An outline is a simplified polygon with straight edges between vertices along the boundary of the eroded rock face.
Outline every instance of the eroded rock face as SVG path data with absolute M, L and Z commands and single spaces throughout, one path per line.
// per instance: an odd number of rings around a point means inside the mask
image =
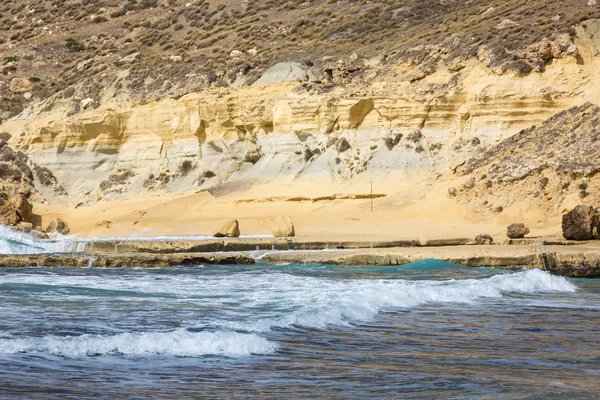
M 24 194 L 16 194 L 9 199 L 16 211 L 20 221 L 21 221 L 33 224 L 39 221 L 36 221 L 37 217 L 33 213 L 33 207 Z
M 512 239 L 526 237 L 524 236 L 531 232 L 530 231 L 523 223 L 514 223 L 510 225 L 509 225 L 507 229 L 507 236 Z
M 566 239 L 573 240 L 590 240 L 594 238 L 593 231 L 594 227 L 597 227 L 600 220 L 600 218 L 596 210 L 592 206 L 579 205 L 562 217 L 562 227 L 563 235 Z
M 289 215 L 280 215 L 273 219 L 271 224 L 271 228 L 272 232 L 275 237 L 295 237 L 295 228 L 292 220 Z
M 68 223 L 64 220 L 60 218 L 54 217 L 46 229 L 46 232 L 50 233 L 53 232 L 59 233 L 63 235 L 66 235 L 70 233 L 70 229 Z
M 486 234 L 481 234 L 476 236 L 475 240 L 478 246 L 479 245 L 489 245 L 493 244 L 493 239 L 490 235 Z
M 15 208 L 13 204 L 7 200 L 0 197 L 0 225 L 13 225 L 17 223 L 19 219 Z
M 231 219 L 226 220 L 219 221 L 215 228 L 213 236 L 218 237 L 239 237 L 240 233 L 239 224 L 237 220 Z

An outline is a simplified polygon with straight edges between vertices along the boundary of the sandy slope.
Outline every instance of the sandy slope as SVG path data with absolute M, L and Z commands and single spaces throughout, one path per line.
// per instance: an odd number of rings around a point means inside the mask
M 144 194 L 122 201 L 100 202 L 91 206 L 74 209 L 55 205 L 40 206 L 36 208 L 46 221 L 56 214 L 69 221 L 73 232 L 82 237 L 92 237 L 176 235 L 211 235 L 214 226 L 219 219 L 234 218 L 239 219 L 242 235 L 270 234 L 270 220 L 280 213 L 288 214 L 294 219 L 298 238 L 314 240 L 371 240 L 452 238 L 461 237 L 473 238 L 480 233 L 487 233 L 503 241 L 506 226 L 512 222 L 525 221 L 532 230 L 532 235 L 555 235 L 560 233 L 559 216 L 542 221 L 542 216 L 528 210 L 526 204 L 518 204 L 500 214 L 489 217 L 472 214 L 448 194 L 447 188 L 455 184 L 455 180 L 443 180 L 430 185 L 426 183 L 408 185 L 374 182 L 374 193 L 386 196 L 373 199 L 373 212 L 370 199 L 328 199 L 333 195 L 369 194 L 370 183 L 360 185 L 318 185 L 314 183 L 273 184 L 254 187 L 247 191 L 215 197 L 208 192 L 175 194 Z M 110 228 L 97 226 L 99 221 L 111 221 Z M 299 196 L 308 198 L 300 201 Z

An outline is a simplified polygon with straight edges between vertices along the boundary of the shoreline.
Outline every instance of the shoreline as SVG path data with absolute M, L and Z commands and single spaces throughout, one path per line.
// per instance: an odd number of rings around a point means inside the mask
M 216 265 L 231 264 L 248 265 L 257 263 L 278 264 L 292 263 L 297 264 L 321 264 L 355 266 L 378 266 L 403 265 L 430 259 L 434 259 L 471 267 L 486 267 L 515 270 L 523 268 L 534 268 L 543 269 L 557 275 L 576 278 L 600 278 L 600 241 L 577 242 L 547 238 L 543 239 L 545 244 L 540 247 L 541 238 L 510 240 L 501 245 L 474 245 L 466 239 L 448 239 L 427 241 L 333 242 L 287 241 L 279 238 L 243 238 L 239 239 L 200 240 L 114 241 L 89 242 L 77 252 L 0 255 L 0 268 L 13 268 L 37 266 L 60 267 L 122 267 L 161 268 L 182 265 Z

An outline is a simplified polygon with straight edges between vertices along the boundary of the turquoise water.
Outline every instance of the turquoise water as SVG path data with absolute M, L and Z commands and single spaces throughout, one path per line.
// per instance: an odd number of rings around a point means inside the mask
M 316 265 L 192 267 L 165 269 L 30 268 L 0 270 L 0 397 L 40 399 L 57 398 L 223 398 L 242 397 L 285 398 L 599 398 L 600 387 L 600 280 L 567 280 L 538 270 L 511 272 L 480 268 L 468 268 L 432 260 L 401 267 L 340 267 Z

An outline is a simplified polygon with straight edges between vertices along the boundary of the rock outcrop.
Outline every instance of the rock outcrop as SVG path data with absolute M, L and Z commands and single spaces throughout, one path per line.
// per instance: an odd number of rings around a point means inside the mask
M 13 204 L 9 201 L 0 197 L 0 224 L 10 226 L 8 225 L 13 225 L 17 223 L 19 219 L 15 208 Z
M 290 216 L 286 215 L 278 215 L 271 223 L 271 230 L 274 237 L 294 237 L 296 234 L 294 225 L 292 220 Z
M 257 86 L 281 83 L 301 81 L 308 81 L 307 67 L 299 63 L 285 62 L 276 64 L 263 73 L 261 77 L 257 81 L 253 83 L 253 86 Z
M 240 236 L 240 232 L 239 225 L 238 221 L 233 219 L 229 219 L 227 220 L 223 220 L 218 222 L 214 230 L 213 237 L 232 237 L 236 238 Z
M 66 235 L 70 233 L 70 229 L 68 223 L 64 220 L 60 218 L 56 217 L 51 220 L 51 221 L 47 227 L 46 230 L 47 233 L 54 233 L 54 232 L 58 233 L 62 235 Z
M 564 238 L 571 240 L 589 240 L 594 239 L 594 229 L 597 228 L 600 221 L 600 217 L 597 211 L 592 206 L 579 205 L 562 217 L 562 230 Z
M 531 231 L 523 223 L 514 223 L 510 225 L 509 225 L 507 229 L 507 237 L 512 238 L 510 239 L 523 238 Z
M 541 123 L 519 132 L 457 165 L 455 172 L 457 176 L 463 176 L 469 187 L 458 191 L 456 198 L 459 202 L 467 204 L 473 212 L 491 216 L 499 211 L 526 204 L 528 208 L 539 211 L 549 216 L 569 211 L 577 204 L 597 204 L 600 200 L 599 158 L 600 152 L 599 128 L 600 124 L 600 106 L 590 103 L 586 103 L 561 112 Z

